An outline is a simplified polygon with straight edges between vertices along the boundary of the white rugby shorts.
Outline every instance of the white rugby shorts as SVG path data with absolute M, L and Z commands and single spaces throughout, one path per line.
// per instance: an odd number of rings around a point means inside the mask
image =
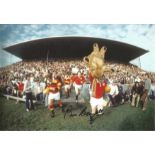
M 60 92 L 56 92 L 58 93 L 49 93 L 48 99 L 50 102 L 51 98 L 53 100 L 60 100 Z M 50 103 L 49 101 L 48 103 Z
M 64 85 L 65 92 L 66 91 L 71 88 L 71 85 L 68 84 Z
M 104 97 L 99 98 L 91 97 L 90 100 L 90 104 L 93 106 L 99 106 L 97 105 L 106 106 L 107 105 L 107 101 L 104 99 L 102 98 Z
M 78 85 L 76 84 L 74 85 L 76 94 L 78 94 L 78 91 L 82 89 L 82 85 Z

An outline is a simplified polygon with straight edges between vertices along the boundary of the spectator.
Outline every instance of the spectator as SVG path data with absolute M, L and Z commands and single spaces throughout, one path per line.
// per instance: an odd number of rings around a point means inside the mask
M 18 94 L 17 95 L 18 97 L 22 97 L 23 96 L 24 84 L 22 81 L 23 80 L 19 80 L 18 84 L 17 82 L 18 88 Z
M 145 111 L 147 106 L 148 101 L 148 97 L 151 87 L 151 79 L 149 78 L 149 74 L 147 74 L 145 75 L 144 88 L 144 92 L 141 98 L 141 99 L 143 103 L 143 109 L 141 110 Z
M 118 90 L 118 86 L 112 82 L 110 82 L 109 86 L 111 89 L 108 95 L 110 99 L 112 106 L 116 106 L 117 104 L 116 99 L 119 92 Z
M 38 80 L 37 80 L 34 85 L 34 91 L 35 97 L 38 102 L 43 102 L 43 88 Z
M 30 76 L 28 76 L 27 75 L 26 80 L 24 84 L 24 91 L 26 95 L 26 110 L 28 113 L 31 107 L 34 111 L 34 107 L 32 97 L 32 86 L 33 88 L 31 81 L 30 80 Z
M 135 83 L 131 90 L 132 98 L 131 106 L 135 106 L 138 107 L 139 105 L 140 98 L 142 93 L 143 93 L 143 89 L 142 84 L 141 86 L 139 82 L 135 82 Z
M 149 95 L 150 99 L 154 100 L 155 98 L 155 81 L 152 81 L 150 94 Z

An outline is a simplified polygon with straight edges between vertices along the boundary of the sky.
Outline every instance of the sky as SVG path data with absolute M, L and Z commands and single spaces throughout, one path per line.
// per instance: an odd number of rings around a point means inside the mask
M 0 67 L 19 61 L 20 61 L 20 59 L 4 51 L 3 48 L 11 45 L 27 41 L 32 40 L 43 38 L 58 36 L 85 36 L 102 38 L 114 40 L 123 42 L 131 44 L 142 48 L 149 51 L 148 53 L 142 56 L 138 59 L 131 61 L 131 63 L 135 64 L 140 65 L 139 61 L 140 59 L 142 69 L 149 71 L 155 72 L 155 64 L 154 66 L 155 58 L 155 25 L 149 24 L 137 24 L 139 25 L 133 24 L 132 25 L 126 24 L 111 24 L 113 25 L 105 24 L 88 24 L 90 25 L 84 24 L 49 24 L 35 24 L 31 25 L 27 24 L 26 25 L 22 24 L 20 25 L 10 24 L 6 25 L 1 23 L 0 28 Z

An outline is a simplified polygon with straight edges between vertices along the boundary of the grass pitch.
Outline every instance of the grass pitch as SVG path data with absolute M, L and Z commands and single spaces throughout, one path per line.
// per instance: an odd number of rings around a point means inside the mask
M 40 130 L 45 131 L 106 131 L 146 131 L 150 131 L 155 130 L 155 101 L 149 101 L 147 109 L 144 113 L 139 106 L 139 108 L 132 107 L 128 104 L 121 105 L 117 107 L 109 107 L 105 109 L 104 115 L 97 117 L 91 125 L 89 122 L 89 116 L 83 115 L 85 116 L 79 116 L 80 111 L 80 107 L 75 107 L 75 110 L 73 110 L 73 116 L 72 117 L 67 114 L 64 120 L 64 115 L 59 108 L 56 108 L 56 115 L 53 119 L 49 115 L 49 111 L 42 105 L 36 105 L 36 109 L 34 111 L 26 112 L 24 103 L 16 104 L 14 100 L 6 100 L 4 97 L 0 97 L 0 130 L 19 131 L 36 131 Z

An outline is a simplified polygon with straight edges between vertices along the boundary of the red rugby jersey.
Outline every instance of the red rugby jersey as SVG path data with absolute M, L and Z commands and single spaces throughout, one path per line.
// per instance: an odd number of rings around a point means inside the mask
M 18 90 L 22 92 L 24 88 L 24 83 L 20 82 L 19 84 L 18 82 Z
M 73 83 L 76 76 L 77 75 L 72 75 L 71 78 L 71 82 Z
M 80 76 L 80 77 L 76 75 L 74 78 L 74 81 L 72 82 L 74 82 L 78 85 L 82 85 L 85 81 L 85 80 L 84 76 Z
M 98 82 L 96 84 L 96 90 L 95 88 L 96 92 L 95 90 L 95 95 L 92 97 L 99 98 L 103 97 L 105 91 L 106 83 L 104 80 L 102 83 Z M 91 74 L 90 72 L 89 77 L 91 84 L 92 84 L 94 79 L 92 75 Z

